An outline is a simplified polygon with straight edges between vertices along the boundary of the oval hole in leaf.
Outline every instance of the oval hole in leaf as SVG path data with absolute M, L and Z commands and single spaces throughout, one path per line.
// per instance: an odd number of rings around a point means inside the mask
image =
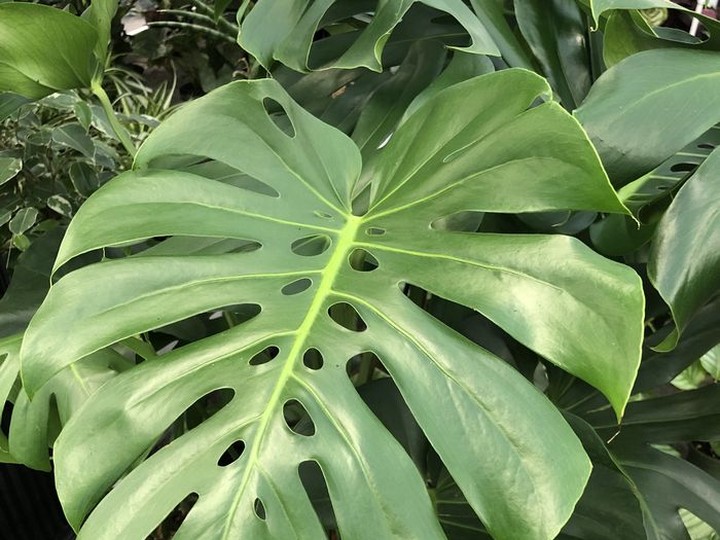
M 697 168 L 697 164 L 689 163 L 678 163 L 671 166 L 670 170 L 673 172 L 689 172 L 694 170 Z
M 303 256 L 317 256 L 327 251 L 331 244 L 331 240 L 329 236 L 325 235 L 312 235 L 296 239 L 291 245 L 291 249 L 295 254 Z
M 337 537 L 336 531 L 337 524 L 332 503 L 324 474 L 318 462 L 314 460 L 308 460 L 300 463 L 298 467 L 298 473 L 303 486 L 314 510 L 327 533 L 329 538 L 333 538 Z
M 249 362 L 249 364 L 255 366 L 264 364 L 270 361 L 276 357 L 279 353 L 279 348 L 275 346 L 269 346 L 264 349 L 253 356 Z
M 260 519 L 264 521 L 266 520 L 266 513 L 265 508 L 260 498 L 256 498 L 253 504 L 253 510 L 256 516 Z
M 244 451 L 246 446 L 244 440 L 237 440 L 230 445 L 220 457 L 217 463 L 219 467 L 225 467 L 230 465 L 239 459 L 242 455 Z
M 356 332 L 361 332 L 367 330 L 367 325 L 355 308 L 351 305 L 345 302 L 341 302 L 333 305 L 328 309 L 328 314 L 334 322 L 348 330 Z
M 321 211 L 317 210 L 313 212 L 316 216 L 326 219 L 334 219 L 334 216 L 331 214 Z
M 380 236 L 386 234 L 386 229 L 378 227 L 370 227 L 366 229 L 366 234 L 369 236 Z
M 262 102 L 264 108 L 269 117 L 278 128 L 286 135 L 294 139 L 296 133 L 295 129 L 286 111 L 282 105 L 273 98 L 265 97 Z
M 199 498 L 198 494 L 193 492 L 189 494 L 178 503 L 166 516 L 157 528 L 147 538 L 164 538 L 168 531 L 177 531 Z
M 305 291 L 312 285 L 312 281 L 308 278 L 301 278 L 285 285 L 281 290 L 281 294 L 288 296 L 296 295 Z
M 315 433 L 315 425 L 305 407 L 297 399 L 292 399 L 285 402 L 283 409 L 283 415 L 286 425 L 296 434 L 304 436 L 313 436 Z
M 376 270 L 379 266 L 379 263 L 375 257 L 369 252 L 363 249 L 357 248 L 349 255 L 349 263 L 354 270 L 362 272 L 368 272 Z
M 324 360 L 322 355 L 318 349 L 314 348 L 311 348 L 304 352 L 303 359 L 303 364 L 308 368 L 312 370 L 318 370 L 323 367 Z
M 713 150 L 717 147 L 716 146 L 711 144 L 705 143 L 701 143 L 696 146 L 701 149 Z

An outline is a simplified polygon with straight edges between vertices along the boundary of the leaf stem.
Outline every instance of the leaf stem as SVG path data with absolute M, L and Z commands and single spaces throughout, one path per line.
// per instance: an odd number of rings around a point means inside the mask
M 93 82 L 90 89 L 100 102 L 111 126 L 115 134 L 118 138 L 127 152 L 134 158 L 136 153 L 136 149 L 128 132 L 120 123 L 113 108 L 112 104 L 107 94 L 99 82 Z

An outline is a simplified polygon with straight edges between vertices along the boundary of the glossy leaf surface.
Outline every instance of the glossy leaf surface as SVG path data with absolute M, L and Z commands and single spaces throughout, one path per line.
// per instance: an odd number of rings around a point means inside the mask
M 604 73 L 592 88 L 584 102 L 575 114 L 589 134 L 600 154 L 613 183 L 624 184 L 650 171 L 673 154 L 700 136 L 720 120 L 720 95 L 715 90 L 720 79 L 720 54 L 708 51 L 692 51 L 677 49 L 644 51 L 627 58 Z M 692 107 L 685 107 L 689 103 L 697 104 Z
M 33 99 L 39 99 L 56 91 L 84 87 L 88 87 L 95 69 L 93 51 L 98 36 L 91 25 L 67 12 L 42 5 L 10 2 L 0 4 L 0 92 L 12 92 Z
M 717 232 L 720 228 L 720 215 L 717 210 L 720 203 L 720 184 L 717 180 L 720 169 L 720 151 L 715 150 L 680 190 L 660 222 L 649 261 L 648 272 L 653 283 L 671 308 L 678 329 L 664 345 L 671 347 L 677 342 L 677 334 L 681 333 L 698 310 L 720 290 L 720 236 Z
M 331 67 L 352 68 L 363 66 L 375 71 L 382 71 L 381 56 L 385 44 L 393 30 L 416 0 L 367 2 L 354 7 L 350 3 L 327 0 L 310 2 L 306 0 L 292 0 L 282 3 L 264 0 L 257 3 L 244 20 L 238 40 L 241 46 L 256 57 L 264 67 L 269 67 L 273 61 L 278 61 L 298 71 L 307 71 L 309 67 L 314 69 Z M 308 66 L 313 37 L 320 23 L 328 18 L 332 21 L 333 9 L 347 17 L 370 10 L 374 12 L 367 27 L 354 33 L 347 50 L 338 50 L 339 58 L 318 66 Z M 499 51 L 482 23 L 461 0 L 419 0 L 424 4 L 454 17 L 469 33 L 473 44 L 465 49 L 472 53 L 499 55 Z
M 586 96 L 592 82 L 589 54 L 586 45 L 586 19 L 574 0 L 514 0 L 515 14 L 521 31 L 541 65 L 542 69 L 565 106 L 571 110 L 576 108 Z
M 236 304 L 258 304 L 261 313 L 247 322 L 137 366 L 104 386 L 69 424 L 56 445 L 58 487 L 71 523 L 78 527 L 88 513 L 80 538 L 143 538 L 189 493 L 200 495 L 175 537 L 315 538 L 324 534 L 297 476 L 302 462 L 317 461 L 324 475 L 341 535 L 349 537 L 443 537 L 414 463 L 362 403 L 344 371 L 347 361 L 361 352 L 372 352 L 382 361 L 416 419 L 490 532 L 497 538 L 553 538 L 569 516 L 589 476 L 589 463 L 576 437 L 553 406 L 514 369 L 434 319 L 402 293 L 407 283 L 480 311 L 526 345 L 603 390 L 619 413 L 624 408 L 639 361 L 643 298 L 638 277 L 628 268 L 599 257 L 579 242 L 560 236 L 474 234 L 433 227 L 437 220 L 464 211 L 509 212 L 573 209 L 627 212 L 616 197 L 581 127 L 555 103 L 530 106 L 551 90 L 542 78 L 521 70 L 509 70 L 451 86 L 426 101 L 364 165 L 353 141 L 300 109 L 272 80 L 232 83 L 187 106 L 159 127 L 138 152 L 135 168 L 105 185 L 78 211 L 61 248 L 56 267 L 89 250 L 163 236 L 226 238 L 245 243 L 245 252 L 186 256 L 170 243 L 138 256 L 86 266 L 58 280 L 32 323 L 23 346 L 23 376 L 29 392 L 40 390 L 54 372 L 109 344 L 196 314 Z M 222 388 L 231 389 L 235 397 L 211 418 L 149 457 L 106 493 L 181 413 L 202 397 Z M 293 399 L 302 406 L 313 426 L 310 434 L 297 432 L 282 413 Z M 219 457 L 236 441 L 243 441 L 244 452 L 231 465 L 218 466 Z M 353 215 L 352 194 L 369 188 L 369 211 Z M 237 173 L 226 183 L 203 176 L 218 164 Z M 308 367 L 302 358 L 312 348 L 324 358 L 321 369 Z M 284 110 L 289 122 L 278 125 L 268 114 L 268 102 Z M 255 362 L 257 353 L 274 348 L 273 358 Z M 107 458 L 88 463 L 88 453 Z M 118 503 L 134 510 L 117 513 Z

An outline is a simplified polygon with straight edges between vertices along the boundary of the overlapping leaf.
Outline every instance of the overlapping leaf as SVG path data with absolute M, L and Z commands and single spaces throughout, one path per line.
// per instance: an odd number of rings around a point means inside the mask
M 633 180 L 653 169 L 670 156 L 699 137 L 720 120 L 720 98 L 714 90 L 720 77 L 720 55 L 710 51 L 692 51 L 677 49 L 664 49 L 641 52 L 625 59 L 604 73 L 592 88 L 583 104 L 575 113 L 597 147 L 613 183 L 621 185 Z M 687 108 L 688 103 L 697 104 Z
M 264 0 L 256 4 L 243 22 L 238 40 L 241 46 L 256 57 L 264 67 L 268 67 L 276 60 L 298 71 L 305 71 L 309 68 L 326 68 L 330 67 L 351 68 L 363 66 L 376 71 L 382 70 L 381 57 L 383 48 L 391 33 L 417 0 L 362 2 L 351 2 L 332 0 L 293 0 L 283 3 Z M 313 38 L 320 24 L 326 24 L 353 17 L 360 16 L 370 19 L 366 27 L 359 31 L 346 33 L 341 39 L 347 50 L 340 48 L 330 64 L 308 65 Z M 482 23 L 461 0 L 420 0 L 421 3 L 451 15 L 467 30 L 473 43 L 466 49 L 473 53 L 499 55 L 499 51 Z
M 717 175 L 720 170 L 720 151 L 714 150 L 678 193 L 659 224 L 648 267 L 648 273 L 653 283 L 670 307 L 678 329 L 663 343 L 665 348 L 674 346 L 678 337 L 695 314 L 720 291 L 720 237 L 717 233 L 720 223 L 720 185 L 717 181 Z
M 10 2 L 0 4 L 0 92 L 13 92 L 29 98 L 38 99 L 56 91 L 89 86 L 94 70 L 93 48 L 97 40 L 97 34 L 92 26 L 79 18 L 59 9 L 36 4 Z
M 345 363 L 360 353 L 374 352 L 392 376 L 408 406 L 488 530 L 497 538 L 553 538 L 570 514 L 589 476 L 589 463 L 577 439 L 551 404 L 508 365 L 455 333 L 411 302 L 401 289 L 407 283 L 478 310 L 535 351 L 604 391 L 619 414 L 626 403 L 639 361 L 643 301 L 639 279 L 630 269 L 599 257 L 576 240 L 564 237 L 492 235 L 445 230 L 437 221 L 460 212 L 517 212 L 577 209 L 626 212 L 612 190 L 597 157 L 579 125 L 554 102 L 531 107 L 549 88 L 543 79 L 522 70 L 508 70 L 451 86 L 425 102 L 364 165 L 354 142 L 297 107 L 273 80 L 233 83 L 185 107 L 157 129 L 137 154 L 135 169 L 106 184 L 78 211 L 58 256 L 57 267 L 78 255 L 98 248 L 169 236 L 166 249 L 84 267 L 58 280 L 32 323 L 23 346 L 23 374 L 29 392 L 37 391 L 56 371 L 113 342 L 203 312 L 239 304 L 259 305 L 259 315 L 240 325 L 142 364 L 107 384 L 69 424 L 56 444 L 57 484 L 71 523 L 83 526 L 80 538 L 144 538 L 186 495 L 200 495 L 175 537 L 321 538 L 323 533 L 297 472 L 303 462 L 316 461 L 324 475 L 341 535 L 351 538 L 440 538 L 442 534 L 414 464 L 361 401 L 345 373 Z M 229 388 L 235 396 L 220 411 L 125 474 L 178 416 L 203 395 Z M 224 254 L 186 255 L 177 249 L 176 237 L 234 238 L 236 249 Z M 295 431 L 282 412 L 290 403 L 306 412 L 306 429 Z M 268 105 L 283 107 L 290 125 L 277 126 L 266 111 Z M 367 190 L 368 212 L 352 213 L 353 195 Z M 202 176 L 220 166 L 232 171 L 225 182 Z M 219 458 L 240 440 L 242 450 L 230 465 Z
M 0 92 L 10 92 L 32 99 L 38 99 L 60 90 L 90 87 L 92 81 L 99 78 L 102 73 L 110 39 L 110 25 L 117 8 L 117 0 L 93 0 L 83 18 L 77 17 L 66 11 L 44 5 L 20 2 L 8 2 L 0 4 Z

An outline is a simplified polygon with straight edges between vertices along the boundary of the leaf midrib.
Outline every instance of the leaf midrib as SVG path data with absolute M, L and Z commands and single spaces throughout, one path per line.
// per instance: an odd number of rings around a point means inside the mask
M 258 465 L 258 458 L 261 446 L 272 416 L 278 405 L 285 386 L 292 377 L 296 361 L 305 345 L 311 330 L 327 298 L 332 292 L 332 287 L 343 264 L 354 247 L 355 238 L 358 230 L 363 221 L 361 217 L 348 215 L 346 224 L 338 235 L 337 244 L 327 265 L 320 273 L 320 282 L 305 317 L 295 333 L 296 338 L 290 351 L 262 415 L 260 421 L 240 483 L 229 509 L 223 529 L 222 540 L 228 540 L 234 518 L 243 494 L 250 480 L 251 473 Z

